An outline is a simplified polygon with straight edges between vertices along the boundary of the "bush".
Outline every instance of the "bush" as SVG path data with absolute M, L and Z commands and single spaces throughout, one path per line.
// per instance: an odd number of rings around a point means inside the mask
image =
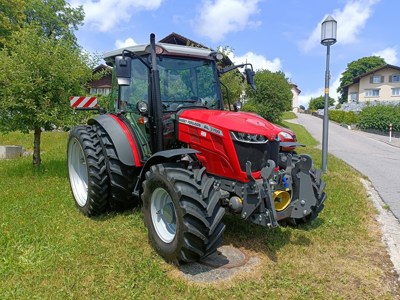
M 378 105 L 376 106 L 366 106 L 361 112 L 359 116 L 359 127 L 363 129 L 373 129 L 381 131 L 389 131 L 389 126 L 391 123 L 393 127 L 393 131 L 397 131 L 400 132 L 400 105 Z
M 338 110 L 329 110 L 328 113 L 329 120 L 339 123 L 343 123 L 344 115 L 344 111 Z
M 358 124 L 359 120 L 359 115 L 356 113 L 352 111 L 348 111 L 350 112 L 345 112 L 344 117 L 343 123 L 344 122 L 346 124 Z
M 252 103 L 250 100 L 249 102 L 245 103 L 243 107 L 243 111 L 245 111 L 259 114 L 258 109 L 256 103 Z
M 270 106 L 267 106 L 250 100 L 245 105 L 244 104 L 243 111 L 255 113 L 267 120 L 274 123 L 278 123 L 281 121 L 282 117 L 282 113 L 274 110 L 274 107 Z
M 344 123 L 349 125 L 354 124 L 358 124 L 359 120 L 359 116 L 354 112 L 351 111 L 347 112 L 340 110 L 329 110 L 328 113 L 329 119 L 338 123 Z
M 278 72 L 274 73 L 267 70 L 260 70 L 255 73 L 254 80 L 257 87 L 255 91 L 249 86 L 246 87 L 246 95 L 248 96 L 249 102 L 253 105 L 260 116 L 271 122 L 278 122 L 281 120 L 283 112 L 292 109 L 292 102 L 293 96 L 290 85 L 283 72 Z

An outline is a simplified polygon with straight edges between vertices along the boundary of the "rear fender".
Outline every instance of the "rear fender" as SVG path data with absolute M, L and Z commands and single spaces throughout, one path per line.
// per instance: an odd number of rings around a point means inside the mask
M 126 124 L 121 121 L 117 116 L 110 114 L 106 114 L 97 116 L 89 120 L 88 123 L 90 125 L 98 124 L 104 128 L 104 129 L 110 137 L 116 150 L 119 160 L 124 164 L 128 166 L 132 166 L 141 167 L 140 153 L 136 145 L 135 141 Z

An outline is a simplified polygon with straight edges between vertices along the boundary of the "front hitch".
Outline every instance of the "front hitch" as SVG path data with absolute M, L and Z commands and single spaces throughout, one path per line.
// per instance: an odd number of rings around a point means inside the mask
M 293 182 L 291 203 L 288 208 L 291 208 L 291 211 L 283 211 L 282 213 L 278 213 L 278 220 L 289 218 L 294 219 L 302 219 L 311 215 L 313 219 L 323 209 L 326 196 L 325 191 L 324 193 L 325 183 L 321 179 L 321 171 L 319 170 L 315 171 L 313 167 L 313 162 L 311 157 L 305 154 L 293 157 L 289 154 L 285 154 L 280 156 L 280 165 L 286 168 L 286 173 L 290 174 Z
M 245 191 L 244 195 L 243 208 L 241 213 L 241 217 L 252 222 L 269 228 L 273 228 L 278 226 L 276 211 L 272 195 L 272 186 L 269 179 L 276 165 L 274 161 L 268 159 L 267 166 L 262 169 L 261 173 L 262 179 L 255 180 L 251 173 L 251 162 L 246 162 L 246 172 L 249 182 L 244 187 Z

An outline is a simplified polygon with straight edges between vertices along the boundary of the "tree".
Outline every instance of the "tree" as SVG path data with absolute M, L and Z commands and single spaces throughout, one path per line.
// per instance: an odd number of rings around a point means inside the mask
M 0 62 L 0 131 L 5 132 L 15 130 L 25 132 L 34 131 L 34 149 L 33 162 L 34 166 L 39 166 L 41 162 L 40 153 L 40 143 L 41 127 L 47 128 L 51 125 L 62 125 L 70 122 L 72 115 L 68 105 L 68 96 L 78 93 L 91 76 L 91 69 L 87 66 L 88 56 L 81 53 L 77 44 L 74 32 L 83 21 L 84 17 L 83 7 L 73 8 L 64 0 L 18 0 L 14 1 L 0 0 Z
M 229 98 L 231 103 L 232 104 L 240 99 L 240 96 L 243 90 L 243 78 L 239 71 L 237 70 L 233 70 L 231 71 L 226 73 L 221 76 L 220 80 L 223 85 L 227 88 L 229 94 Z M 224 87 L 222 87 L 222 92 L 225 105 L 226 104 L 228 103 L 228 96 Z
M 285 111 L 291 110 L 292 106 L 292 101 L 293 95 L 291 91 L 291 87 L 284 73 L 280 71 L 274 73 L 268 70 L 262 70 L 257 72 L 256 73 L 254 78 L 257 89 L 253 90 L 249 85 L 246 89 L 246 93 L 249 97 L 249 101 L 243 108 L 248 111 L 256 112 L 266 119 L 272 122 L 278 122 Z
M 223 99 L 225 104 L 228 104 L 228 97 L 231 103 L 232 104 L 240 99 L 240 96 L 244 90 L 243 77 L 238 69 L 236 69 L 223 74 L 220 78 L 220 82 L 223 84 L 222 89 L 222 93 Z M 219 67 L 227 67 L 227 65 L 222 66 L 222 63 L 227 63 L 225 62 L 230 61 L 229 56 L 235 50 L 229 46 L 218 47 L 218 51 L 224 56 L 223 60 L 219 62 Z M 233 65 L 232 63 L 229 65 Z M 226 88 L 225 90 L 224 85 Z M 227 91 L 229 94 L 228 96 Z
M 386 64 L 385 60 L 383 58 L 376 56 L 370 56 L 368 57 L 364 57 L 348 64 L 346 70 L 341 74 L 340 83 L 337 92 L 340 94 L 339 101 L 341 103 L 347 102 L 348 96 L 348 90 L 346 86 L 353 83 L 353 78 L 357 77 L 374 69 L 382 66 Z
M 82 7 L 73 8 L 64 0 L 15 0 L 11 1 L 7 0 L 0 0 L 0 49 L 4 45 L 13 32 L 17 31 L 27 26 L 36 25 L 40 27 L 42 35 L 48 37 L 68 39 L 76 43 L 76 38 L 73 31 L 78 29 L 78 25 L 83 25 L 84 12 Z
M 324 96 L 320 96 L 316 98 L 311 98 L 308 107 L 312 110 L 323 109 L 324 107 L 325 100 Z M 335 105 L 334 104 L 334 99 L 330 97 L 329 98 L 328 105 L 331 106 Z
M 81 95 L 84 86 L 92 76 L 92 71 L 88 65 L 89 59 L 87 55 L 82 54 L 71 39 L 48 38 L 43 36 L 43 32 L 41 27 L 30 25 L 12 34 L 5 47 L 0 50 L 0 131 L 5 132 L 19 130 L 27 134 L 31 129 L 34 133 L 34 142 L 33 165 L 38 167 L 41 163 L 40 146 L 41 128 L 51 128 L 51 126 L 64 126 L 72 122 L 73 114 L 70 108 L 68 99 L 70 95 Z
M 0 0 L 0 48 L 2 48 L 7 39 L 10 37 L 12 32 L 18 30 L 21 24 L 23 24 L 25 17 L 24 13 L 26 4 L 24 0 L 17 0 L 13 1 L 5 0 Z

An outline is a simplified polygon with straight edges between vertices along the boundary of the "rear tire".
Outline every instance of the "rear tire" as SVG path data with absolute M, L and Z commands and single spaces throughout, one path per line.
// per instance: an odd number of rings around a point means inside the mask
M 71 129 L 68 140 L 67 155 L 68 168 L 70 185 L 76 205 L 83 214 L 90 217 L 99 215 L 105 212 L 108 208 L 108 200 L 107 202 L 109 188 L 107 171 L 102 148 L 95 129 L 91 126 L 87 126 L 79 125 Z
M 140 203 L 140 199 L 133 195 L 134 190 L 140 171 L 138 168 L 123 164 L 119 159 L 114 145 L 110 137 L 103 127 L 97 125 L 97 133 L 101 140 L 103 147 L 105 150 L 104 155 L 107 155 L 107 168 L 110 181 L 110 186 L 109 203 L 112 210 L 124 210 L 132 208 L 136 206 Z
M 214 179 L 207 176 L 204 168 L 191 171 L 176 163 L 166 163 L 152 166 L 146 174 L 146 178 L 143 184 L 143 192 L 142 196 L 143 204 L 144 222 L 148 229 L 149 240 L 154 248 L 167 262 L 176 263 L 197 261 L 213 253 L 221 243 L 225 226 L 222 221 L 225 211 L 220 202 L 221 195 L 214 187 Z

